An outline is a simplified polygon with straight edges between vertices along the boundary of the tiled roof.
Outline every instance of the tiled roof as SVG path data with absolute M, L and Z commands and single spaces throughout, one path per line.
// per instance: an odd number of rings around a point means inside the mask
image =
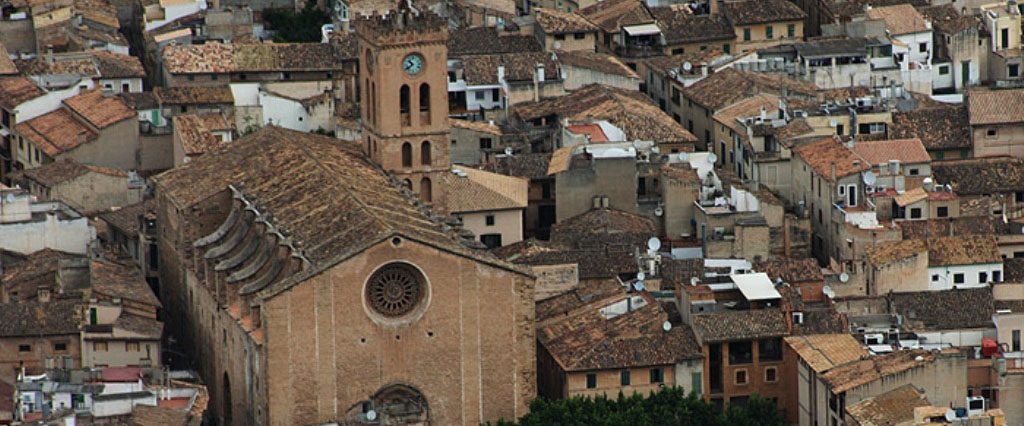
M 800 7 L 788 0 L 750 0 L 735 2 L 725 2 L 722 6 L 723 11 L 734 25 L 744 25 L 801 20 L 807 16 Z
M 509 82 L 532 82 L 536 71 L 534 67 L 538 64 L 544 64 L 547 78 L 559 75 L 557 63 L 551 59 L 550 55 L 540 52 L 523 52 L 519 53 L 509 53 L 503 54 L 466 56 L 461 59 L 464 70 L 464 79 L 468 85 L 495 85 L 499 84 L 497 73 L 500 65 L 505 65 L 505 80 Z
M 493 162 L 487 166 L 489 170 L 511 176 L 517 176 L 532 179 L 544 179 L 548 177 L 547 173 L 548 165 L 551 157 L 551 153 L 525 153 L 508 156 L 499 156 L 495 158 Z
M 855 143 L 853 150 L 861 157 L 874 166 L 879 166 L 888 164 L 889 160 L 897 160 L 904 164 L 910 164 L 927 163 L 932 160 L 922 143 L 920 139 L 914 138 L 909 139 L 882 140 L 876 141 L 862 141 Z
M 645 243 L 656 231 L 655 226 L 648 217 L 619 210 L 606 208 L 591 210 L 564 220 L 552 225 L 551 241 L 572 244 L 589 244 L 595 241 L 600 241 L 606 244 L 612 244 L 616 243 L 630 245 Z
M 590 23 L 587 19 L 575 13 L 559 11 L 559 10 L 540 7 L 532 8 L 532 12 L 535 17 L 538 24 L 545 34 L 557 34 L 587 32 L 596 32 L 598 29 L 595 25 Z
M 890 127 L 890 138 L 905 138 L 916 137 L 920 139 L 926 149 L 933 150 L 958 149 L 972 148 L 971 133 L 966 106 L 960 105 L 955 107 L 925 108 L 904 112 L 893 112 L 893 124 Z
M 143 405 L 139 404 L 132 407 L 130 418 L 131 425 L 136 426 L 186 426 L 190 424 L 190 414 L 186 411 L 174 409 Z
M 92 261 L 91 266 L 92 282 L 92 292 L 112 298 L 121 298 L 155 307 L 162 306 L 136 267 L 107 261 Z
M 705 275 L 704 263 L 704 259 L 679 259 L 663 258 L 659 272 L 662 279 L 662 288 L 674 289 L 678 286 L 690 286 L 693 278 L 703 279 Z
M 465 129 L 496 136 L 500 136 L 504 134 L 501 128 L 497 125 L 491 123 L 478 121 L 473 121 L 461 119 L 449 118 L 448 122 L 451 127 Z
M 814 259 L 808 258 L 779 258 L 768 261 L 757 262 L 753 267 L 755 271 L 767 273 L 773 281 L 780 278 L 786 282 L 793 284 L 812 282 L 824 282 L 824 277 L 821 268 Z
M 167 105 L 189 105 L 234 104 L 234 100 L 233 95 L 229 87 L 225 86 L 197 87 L 156 87 L 153 92 L 159 103 Z
M 541 52 L 543 49 L 535 36 L 503 31 L 493 27 L 474 27 L 465 29 L 450 31 L 448 42 L 449 58 L 457 58 L 465 56 L 475 55 L 532 52 Z
M 961 14 L 957 7 L 952 4 L 944 4 L 919 8 L 918 11 L 925 16 L 928 21 L 932 23 L 934 29 L 943 33 L 950 34 L 955 34 L 965 30 L 978 27 L 979 20 L 976 16 Z
M 1002 263 L 1002 258 L 994 235 L 957 235 L 956 236 L 940 237 L 927 240 L 927 244 L 929 251 L 929 266 L 944 266 L 965 265 L 989 263 Z
M 765 92 L 779 94 L 784 87 L 792 94 L 816 95 L 817 87 L 812 83 L 795 80 L 791 78 L 780 76 L 773 76 L 761 73 L 740 71 L 732 68 L 727 68 L 714 73 L 683 90 L 683 94 L 689 99 L 711 110 L 717 110 L 746 98 L 756 93 Z
M 150 109 L 156 109 L 158 105 L 157 99 L 153 92 L 126 93 L 119 93 L 118 96 L 131 108 L 137 111 L 140 111 Z
M 817 141 L 801 145 L 793 149 L 794 154 L 798 155 L 809 165 L 813 168 L 816 173 L 824 179 L 830 181 L 832 180 L 832 167 L 835 166 L 835 177 L 839 178 L 871 169 L 868 163 L 844 144 L 829 136 Z
M 119 122 L 137 117 L 136 112 L 125 104 L 119 97 L 105 95 L 99 90 L 92 90 L 64 100 L 66 106 L 98 129 L 103 129 Z
M 356 52 L 348 46 L 331 43 L 292 43 L 226 44 L 214 42 L 205 44 L 171 45 L 164 47 L 163 54 L 164 67 L 170 74 L 263 72 L 284 71 L 329 71 L 340 69 L 346 61 L 354 60 Z
M 101 214 L 99 218 L 108 224 L 120 230 L 130 237 L 138 236 L 139 228 L 139 216 L 152 212 L 155 206 L 153 199 L 148 199 L 144 201 Z
M 19 72 L 14 62 L 11 60 L 10 55 L 3 43 L 0 43 L 0 75 L 17 75 Z
M 13 77 L 9 78 L 0 78 L 0 106 L 11 111 L 18 105 L 24 102 L 43 95 L 45 92 L 41 89 L 31 80 L 25 77 Z
M 1008 258 L 1003 260 L 1004 270 L 1004 282 L 1017 283 L 1024 283 L 1024 258 Z
M 935 181 L 944 184 L 949 184 L 958 195 L 965 196 L 1015 192 L 1024 187 L 1024 160 L 1010 157 L 986 157 L 960 160 L 936 162 L 932 167 Z
M 781 142 L 785 142 L 805 136 L 808 136 L 815 131 L 807 122 L 805 118 L 798 118 L 791 121 L 785 125 L 777 128 L 769 128 L 768 133 L 774 135 L 776 139 Z
M 528 180 L 523 178 L 508 176 L 467 167 L 457 166 L 452 170 L 460 170 L 468 176 L 464 177 L 458 176 L 452 173 L 445 175 L 445 183 L 447 191 L 447 211 L 454 213 L 516 209 L 526 209 L 528 202 Z
M 676 326 L 666 333 L 661 326 L 668 318 L 667 314 L 650 295 L 643 295 L 647 304 L 635 310 L 607 319 L 600 314 L 600 308 L 635 295 L 623 293 L 620 288 L 618 297 L 602 299 L 566 312 L 563 316 L 557 316 L 538 324 L 538 339 L 565 371 L 578 371 L 625 368 L 674 364 L 682 360 L 700 358 L 700 350 L 690 328 L 685 325 Z
M 643 2 L 638 0 L 605 0 L 593 4 L 577 11 L 581 15 L 606 32 L 617 33 L 623 26 L 627 26 L 651 23 L 656 21 Z
M 598 302 L 615 300 L 619 300 L 623 293 L 623 287 L 617 279 L 597 279 L 595 280 L 584 280 L 567 292 L 541 300 L 536 303 L 536 322 L 539 324 L 577 310 L 582 307 Z
M 971 125 L 982 125 L 995 124 L 1018 123 L 1024 122 L 1024 89 L 994 90 L 974 89 L 967 93 L 967 102 L 969 114 L 969 121 Z
M 263 291 L 269 297 L 312 275 L 338 263 L 395 234 L 458 255 L 516 272 L 521 270 L 496 259 L 485 252 L 467 247 L 454 232 L 446 231 L 441 224 L 427 217 L 402 190 L 400 181 L 390 178 L 355 145 L 329 137 L 268 126 L 257 132 L 215 149 L 185 164 L 153 178 L 158 194 L 165 196 L 175 205 L 184 208 L 228 189 L 229 185 L 244 188 L 244 193 L 262 202 L 262 209 L 272 214 L 278 227 L 289 231 L 293 240 L 301 243 L 304 256 L 312 265 L 293 277 L 278 282 Z
M 593 70 L 606 74 L 615 75 L 639 79 L 638 75 L 615 56 L 604 53 L 585 51 L 560 51 L 556 53 L 558 62 L 562 65 Z
M 520 103 L 513 106 L 513 110 L 521 119 L 529 121 L 538 118 L 554 115 L 572 120 L 582 120 L 587 119 L 606 120 L 624 131 L 629 140 L 645 140 L 659 142 L 694 142 L 697 138 L 656 106 L 644 94 L 596 84 L 591 84 L 566 95 L 537 102 Z
M 867 258 L 870 264 L 878 266 L 909 258 L 916 255 L 927 252 L 927 248 L 923 240 L 901 240 L 903 241 L 883 242 L 867 249 Z
M 141 62 L 137 57 L 122 54 L 96 50 L 95 51 L 54 54 L 52 60 L 42 56 L 33 59 L 17 61 L 19 70 L 26 75 L 69 74 L 100 78 L 145 78 L 145 71 Z
M 987 216 L 963 216 L 954 218 L 902 221 L 896 222 L 902 232 L 903 239 L 922 239 L 956 235 L 960 236 L 969 235 L 991 235 L 996 233 L 996 229 L 993 225 L 993 217 Z
M 862 426 L 879 426 L 905 424 L 911 424 L 914 420 L 914 408 L 930 405 L 924 394 L 912 384 L 907 384 L 891 390 L 871 397 L 846 407 L 846 414 Z
M 221 140 L 211 132 L 213 131 L 207 128 L 204 120 L 199 115 L 193 114 L 186 114 L 173 117 L 172 121 L 174 129 L 177 134 L 182 146 L 185 155 L 199 155 L 211 150 L 215 147 L 221 144 Z
M 57 299 L 46 302 L 25 302 L 0 304 L 0 337 L 33 337 L 78 334 L 81 315 L 78 300 Z
M 869 355 L 867 351 L 856 338 L 849 334 L 820 334 L 816 335 L 794 336 L 786 337 L 784 340 L 811 369 L 820 374 L 838 366 L 859 360 Z
M 879 19 L 884 20 L 886 29 L 890 34 L 895 36 L 930 31 L 930 29 L 924 17 L 912 5 L 904 3 L 890 6 L 876 7 L 866 10 L 866 16 L 870 19 L 875 20 Z
M 28 255 L 21 262 L 4 266 L 3 274 L 0 279 L 5 292 L 13 298 L 16 293 L 19 301 L 35 300 L 38 288 L 43 287 L 51 288 L 55 287 L 59 259 L 74 258 L 81 257 L 75 255 L 50 249 L 44 249 Z
M 657 20 L 657 24 L 669 45 L 674 44 L 719 40 L 731 40 L 736 37 L 734 29 L 724 14 L 715 14 L 695 15 L 689 11 L 687 5 L 675 5 L 650 8 L 650 11 Z
M 736 120 L 752 117 L 758 117 L 762 109 L 768 112 L 778 108 L 779 100 L 777 96 L 770 94 L 759 93 L 716 111 L 713 119 L 733 130 L 739 136 L 741 140 L 747 140 L 747 134 L 745 130 Z
M 21 123 L 15 127 L 15 131 L 23 137 L 27 138 L 30 142 L 48 156 L 53 157 L 96 139 L 97 135 L 76 119 L 71 113 L 64 109 L 58 109 L 52 112 Z
M 43 165 L 39 167 L 22 171 L 21 175 L 35 182 L 44 187 L 51 188 L 56 185 L 76 178 L 90 172 L 119 177 L 127 177 L 126 173 L 120 170 L 80 164 L 71 159 L 62 159 L 57 161 Z
M 674 71 L 678 75 L 690 75 L 694 76 L 703 72 L 703 67 L 719 58 L 724 59 L 728 56 L 719 48 L 709 48 L 705 50 L 691 50 L 684 53 L 672 55 L 650 57 L 644 60 L 647 64 L 648 69 L 664 77 Z M 684 65 L 687 61 L 691 64 L 690 71 L 684 70 Z
M 918 349 L 898 351 L 884 355 L 869 357 L 865 359 L 835 367 L 820 377 L 830 386 L 833 393 L 839 394 L 884 378 L 892 376 L 935 361 L 935 354 L 927 350 Z M 923 361 L 917 361 L 916 357 L 922 357 Z
M 692 316 L 693 328 L 701 343 L 709 343 L 777 337 L 785 336 L 788 332 L 787 324 L 785 316 L 780 309 L 757 309 L 753 310 L 728 310 L 712 313 L 697 314 Z
M 994 312 L 994 304 L 991 287 L 958 289 L 938 291 L 927 291 L 904 293 L 890 293 L 887 297 L 894 313 L 902 316 L 904 329 L 908 331 L 925 331 L 948 330 L 992 327 L 992 316 Z

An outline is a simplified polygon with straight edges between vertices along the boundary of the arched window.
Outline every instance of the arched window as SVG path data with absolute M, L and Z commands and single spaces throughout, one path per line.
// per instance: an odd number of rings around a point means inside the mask
M 428 202 L 432 202 L 432 181 L 428 178 L 424 177 L 421 181 L 420 188 L 420 196 L 423 201 Z
M 420 122 L 424 125 L 429 125 L 431 121 L 430 106 L 430 86 L 426 82 L 419 85 L 419 100 Z
M 429 141 L 423 141 L 421 145 L 421 165 L 429 166 L 432 162 L 431 163 L 432 156 L 431 149 L 431 145 Z
M 407 142 L 402 145 L 401 151 L 402 161 L 402 167 L 412 167 L 412 147 L 410 143 Z
M 376 103 L 377 95 L 375 83 L 371 82 L 370 85 L 370 93 L 368 94 L 369 102 L 370 113 L 369 114 L 371 123 L 375 126 L 377 125 Z
M 410 189 L 408 190 L 412 190 L 412 182 L 408 179 L 404 179 L 403 182 L 404 187 Z
M 400 89 L 400 111 L 402 114 L 406 114 L 410 113 L 410 89 L 408 85 L 402 85 Z

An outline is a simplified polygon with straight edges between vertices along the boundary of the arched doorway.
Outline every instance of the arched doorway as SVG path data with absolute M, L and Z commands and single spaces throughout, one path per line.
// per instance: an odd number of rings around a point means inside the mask
M 226 371 L 223 375 L 222 386 L 222 393 L 223 397 L 222 406 L 222 423 L 227 426 L 233 425 L 232 401 L 230 380 Z
M 431 425 L 428 402 L 419 390 L 409 385 L 399 383 L 388 385 L 383 387 L 367 400 L 355 404 L 348 413 L 348 417 L 356 421 L 366 421 L 368 414 L 372 411 L 373 420 L 374 424 L 411 426 L 420 425 Z

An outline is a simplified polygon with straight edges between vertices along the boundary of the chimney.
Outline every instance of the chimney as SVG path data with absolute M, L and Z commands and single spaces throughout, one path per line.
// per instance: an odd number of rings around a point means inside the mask
M 48 65 L 53 65 L 54 61 L 53 52 L 53 45 L 48 44 L 46 47 L 46 56 L 45 60 Z
M 760 109 L 760 121 L 763 123 L 767 118 L 766 108 L 763 106 L 761 106 Z
M 497 68 L 497 78 L 499 83 L 506 81 L 505 80 L 505 76 L 506 68 L 504 64 L 499 64 Z
M 39 302 L 43 303 L 47 303 L 51 300 L 50 288 L 39 288 L 37 291 L 37 298 Z
M 592 207 L 593 209 L 597 209 L 601 208 L 602 201 L 600 196 L 594 196 L 592 200 Z
M 606 209 L 609 208 L 609 198 L 606 196 L 601 196 L 601 207 Z
M 536 69 L 537 79 L 540 83 L 545 81 L 545 67 L 543 63 L 537 63 L 536 65 Z

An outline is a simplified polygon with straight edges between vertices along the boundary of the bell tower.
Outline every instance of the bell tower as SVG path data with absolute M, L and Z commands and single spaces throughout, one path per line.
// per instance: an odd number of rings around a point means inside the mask
M 357 21 L 354 27 L 359 41 L 361 112 L 363 131 L 363 146 L 368 155 L 385 169 L 404 180 L 423 201 L 440 207 L 445 205 L 442 178 L 450 169 L 450 136 L 448 122 L 447 75 L 447 21 L 431 12 L 415 10 L 408 0 L 401 0 L 397 10 L 383 16 L 376 15 Z

